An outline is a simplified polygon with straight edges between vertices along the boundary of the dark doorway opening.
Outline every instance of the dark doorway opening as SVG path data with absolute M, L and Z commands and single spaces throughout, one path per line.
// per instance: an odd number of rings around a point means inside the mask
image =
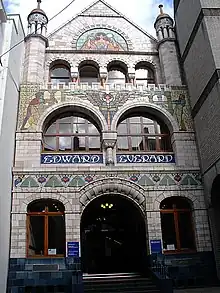
M 147 253 L 146 248 L 146 236 L 145 223 L 143 215 L 139 209 L 132 201 L 121 196 L 107 195 L 93 200 L 86 208 L 82 215 L 81 226 L 81 240 L 82 264 L 83 272 L 92 274 L 97 273 L 113 273 L 136 272 L 142 272 L 145 270 Z

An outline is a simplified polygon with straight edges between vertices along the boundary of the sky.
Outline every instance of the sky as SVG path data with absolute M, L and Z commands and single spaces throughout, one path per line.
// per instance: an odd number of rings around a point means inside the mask
M 153 26 L 155 19 L 159 13 L 158 5 L 163 3 L 164 7 L 164 11 L 172 16 L 173 16 L 173 0 L 134 0 L 136 1 L 128 0 L 104 0 L 109 4 L 142 28 L 150 34 L 155 36 L 155 31 Z M 53 31 L 58 27 L 73 17 L 82 10 L 90 5 L 95 0 L 75 0 L 71 6 L 61 14 L 48 24 L 48 31 L 49 33 Z M 25 30 L 26 30 L 27 26 L 27 16 L 31 10 L 37 7 L 37 0 L 3 0 L 7 13 L 19 13 L 21 16 Z M 41 7 L 47 14 L 48 18 L 50 18 L 60 11 L 62 9 L 72 1 L 70 0 L 42 0 Z

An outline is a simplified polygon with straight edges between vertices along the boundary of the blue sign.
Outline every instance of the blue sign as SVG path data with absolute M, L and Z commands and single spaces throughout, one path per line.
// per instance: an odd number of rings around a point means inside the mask
M 56 154 L 41 154 L 41 164 L 102 164 L 103 162 L 103 155 L 101 154 Z
M 79 257 L 80 255 L 80 251 L 79 242 L 67 242 L 67 257 L 75 257 L 73 256 Z
M 156 253 L 161 253 L 162 251 L 162 241 L 160 240 L 150 240 L 150 246 L 151 254 Z
M 117 163 L 175 163 L 175 159 L 174 154 L 134 154 L 136 155 L 128 154 L 121 154 L 116 156 L 117 158 Z

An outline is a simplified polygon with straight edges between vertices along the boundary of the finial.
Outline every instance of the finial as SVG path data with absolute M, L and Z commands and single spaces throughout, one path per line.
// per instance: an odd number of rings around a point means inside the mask
M 163 13 L 164 15 L 163 9 L 163 5 L 161 3 L 159 6 L 161 16 Z
M 40 9 L 40 5 L 42 1 L 41 0 L 37 0 L 38 6 L 37 8 Z

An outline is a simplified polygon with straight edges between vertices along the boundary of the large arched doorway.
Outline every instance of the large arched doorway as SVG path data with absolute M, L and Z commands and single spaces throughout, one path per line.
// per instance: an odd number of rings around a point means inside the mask
M 83 271 L 85 273 L 107 273 L 142 272 L 144 269 L 146 264 L 145 260 L 147 255 L 146 250 L 146 233 L 144 216 L 137 206 L 131 200 L 119 195 L 103 195 L 93 200 L 86 208 L 83 213 L 81 221 L 81 244 Z

